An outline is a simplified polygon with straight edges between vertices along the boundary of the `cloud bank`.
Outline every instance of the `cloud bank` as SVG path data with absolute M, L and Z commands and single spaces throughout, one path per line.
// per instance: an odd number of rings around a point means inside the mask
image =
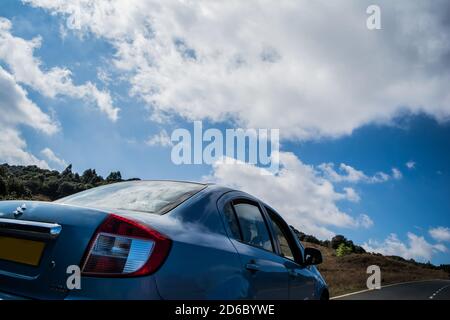
M 415 234 L 410 232 L 407 235 L 407 244 L 401 241 L 396 234 L 392 234 L 382 242 L 370 240 L 362 245 L 364 249 L 369 252 L 376 252 L 385 255 L 393 255 L 400 256 L 406 259 L 413 259 L 424 262 L 430 261 L 433 255 L 440 252 L 446 252 L 447 248 L 441 244 L 432 244 L 426 241 L 424 237 Z
M 450 14 L 446 0 L 426 1 L 395 1 L 381 0 L 376 3 L 381 7 L 382 30 L 371 31 L 366 28 L 366 10 L 370 1 L 213 1 L 142 1 L 138 0 L 108 1 L 80 0 L 23 0 L 27 4 L 45 9 L 64 18 L 68 29 L 81 35 L 91 34 L 109 41 L 116 50 L 114 61 L 117 70 L 124 72 L 132 88 L 131 93 L 146 102 L 153 114 L 178 114 L 188 119 L 234 120 L 243 126 L 259 128 L 279 128 L 283 138 L 310 139 L 324 136 L 335 137 L 351 133 L 355 129 L 371 122 L 387 122 L 403 110 L 415 113 L 424 112 L 441 121 L 449 120 L 450 113 L 450 71 L 448 67 L 450 54 Z
M 113 121 L 117 121 L 119 109 L 113 106 L 111 97 L 109 92 L 99 90 L 95 85 L 90 82 L 80 85 L 75 85 L 72 80 L 71 75 L 71 71 L 65 68 L 54 67 L 47 71 L 44 71 L 40 60 L 34 56 L 34 50 L 40 47 L 42 40 L 40 36 L 28 41 L 19 37 L 16 37 L 11 34 L 12 23 L 7 19 L 0 17 L 0 60 L 5 62 L 8 66 L 15 80 L 31 87 L 46 97 L 53 98 L 59 95 L 80 99 L 92 102 Z
M 323 177 L 317 168 L 305 164 L 291 152 L 280 152 L 280 171 L 276 174 L 268 171 L 261 175 L 261 168 L 240 162 L 227 163 L 226 161 L 218 161 L 213 167 L 213 171 L 210 177 L 204 178 L 225 185 L 234 187 L 247 192 L 263 200 L 272 206 L 291 224 L 302 231 L 319 237 L 323 239 L 328 239 L 334 235 L 332 227 L 355 228 L 369 228 L 374 224 L 369 216 L 363 213 L 357 216 L 352 216 L 338 208 L 338 201 L 359 201 L 359 196 L 354 189 L 347 187 L 338 192 L 331 181 Z

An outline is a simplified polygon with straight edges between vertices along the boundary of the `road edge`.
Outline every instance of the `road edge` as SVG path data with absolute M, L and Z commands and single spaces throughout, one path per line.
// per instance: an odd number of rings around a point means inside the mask
M 425 279 L 427 280 L 422 280 L 408 281 L 390 284 L 382 286 L 378 289 L 366 289 L 341 295 L 332 297 L 331 296 L 330 300 L 333 300 L 349 296 L 357 294 L 374 290 L 380 290 L 384 288 L 399 285 L 413 283 L 425 282 L 430 281 L 442 281 L 440 280 L 448 281 L 448 279 Z

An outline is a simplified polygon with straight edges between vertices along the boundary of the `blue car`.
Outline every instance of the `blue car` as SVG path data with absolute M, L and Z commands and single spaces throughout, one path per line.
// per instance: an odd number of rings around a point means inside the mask
M 132 181 L 112 184 L 91 189 L 51 202 L 19 201 L 0 201 L 0 299 L 190 299 L 328 299 L 328 286 L 314 265 L 322 262 L 321 252 L 313 248 L 304 248 L 286 222 L 268 205 L 246 193 L 217 185 L 170 181 Z

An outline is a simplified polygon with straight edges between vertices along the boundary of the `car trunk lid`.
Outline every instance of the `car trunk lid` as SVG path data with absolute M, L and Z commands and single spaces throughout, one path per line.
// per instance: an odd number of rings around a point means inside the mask
M 71 274 L 67 274 L 67 268 L 72 265 L 80 266 L 87 248 L 96 229 L 106 217 L 108 213 L 104 211 L 47 202 L 21 201 L 0 201 L 0 291 L 30 298 L 43 299 L 62 299 L 68 294 L 67 279 Z

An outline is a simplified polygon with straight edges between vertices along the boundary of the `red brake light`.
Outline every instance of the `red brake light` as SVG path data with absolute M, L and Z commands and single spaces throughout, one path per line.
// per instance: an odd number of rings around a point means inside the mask
M 155 230 L 147 226 L 134 221 L 111 213 L 100 226 L 92 239 L 86 256 L 83 263 L 82 272 L 85 275 L 100 276 L 141 276 L 150 274 L 156 271 L 162 264 L 168 255 L 171 245 L 171 240 Z

